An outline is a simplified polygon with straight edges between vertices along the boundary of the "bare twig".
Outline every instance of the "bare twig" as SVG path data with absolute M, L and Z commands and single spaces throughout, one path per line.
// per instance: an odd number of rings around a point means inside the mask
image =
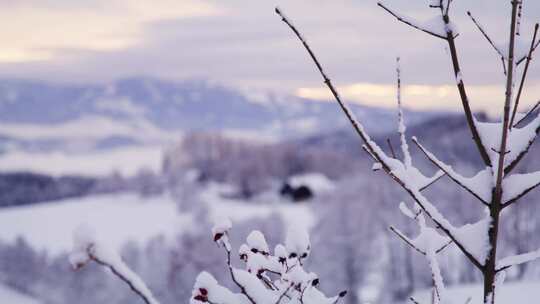
M 523 1 L 521 0 L 518 5 L 518 9 L 516 25 L 516 35 L 520 36 L 521 23 L 522 15 L 522 11 Z
M 529 116 L 540 106 L 540 99 L 527 113 L 513 125 L 514 128 L 520 124 L 521 122 L 525 121 L 528 117 Z
M 509 128 L 512 128 L 514 124 L 514 121 L 517 111 L 522 92 L 526 78 L 530 63 L 532 59 L 532 55 L 534 51 L 534 46 L 536 39 L 539 27 L 539 23 L 536 23 L 533 36 L 528 54 L 523 72 L 518 91 L 514 104 L 512 115 L 510 121 Z
M 447 39 L 446 36 L 441 35 L 433 32 L 427 29 L 414 24 L 408 20 L 405 19 L 401 16 L 397 14 L 393 11 L 380 2 L 378 2 L 377 5 L 384 9 L 386 11 L 393 16 L 399 21 L 410 26 L 411 27 L 424 32 L 428 34 L 436 37 L 442 39 Z
M 429 183 L 420 188 L 419 190 L 422 191 L 426 189 L 433 184 L 439 180 L 444 176 L 447 174 L 444 171 L 440 170 L 440 174 L 437 174 L 436 172 L 436 177 L 432 179 Z
M 453 242 L 454 241 L 450 240 L 448 242 L 435 251 L 436 254 L 437 252 L 437 254 L 445 250 L 448 246 L 452 244 Z
M 451 29 L 447 34 L 447 39 L 451 58 L 455 76 L 457 81 L 456 82 L 462 104 L 467 121 L 475 143 L 484 162 L 487 166 L 491 166 L 491 161 L 477 129 L 476 125 L 476 121 L 472 113 L 469 100 L 463 80 L 460 64 L 454 37 Z M 442 18 L 447 26 L 449 25 L 450 19 L 447 12 Z
M 423 255 L 426 255 L 426 252 L 422 250 L 412 243 L 410 239 L 407 237 L 400 231 L 394 227 L 390 225 L 389 229 L 408 245 L 412 248 L 418 252 Z
M 497 47 L 493 41 L 489 36 L 484 29 L 471 13 L 470 11 L 467 11 L 468 16 L 469 16 L 478 29 L 488 42 L 493 48 L 500 56 L 502 62 L 503 70 L 503 71 L 506 76 L 507 73 L 505 59 L 505 57 L 502 51 Z
M 391 138 L 387 138 L 387 143 L 389 147 L 392 157 L 396 159 L 397 158 L 393 147 L 390 139 Z

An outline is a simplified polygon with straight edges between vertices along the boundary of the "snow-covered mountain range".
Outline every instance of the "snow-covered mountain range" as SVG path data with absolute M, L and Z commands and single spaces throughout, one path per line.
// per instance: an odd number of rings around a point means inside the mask
M 332 131 L 344 126 L 346 121 L 335 104 L 327 102 L 316 102 L 289 96 L 279 96 L 275 94 L 246 94 L 241 91 L 205 81 L 172 82 L 143 77 L 124 79 L 103 85 L 78 85 L 50 84 L 45 82 L 7 79 L 0 80 L 0 146 L 5 150 L 14 148 L 27 151 L 104 149 L 119 146 L 159 143 L 175 141 L 186 131 L 220 131 L 230 135 L 255 138 L 259 140 L 288 139 L 313 134 Z M 368 128 L 378 132 L 384 132 L 395 125 L 394 110 L 383 109 L 354 105 L 353 109 Z M 408 115 L 410 120 L 417 121 L 422 115 Z

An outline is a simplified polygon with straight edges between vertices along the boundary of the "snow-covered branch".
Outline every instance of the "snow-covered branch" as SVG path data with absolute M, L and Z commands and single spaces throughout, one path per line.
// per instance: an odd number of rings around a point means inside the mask
M 412 167 L 412 160 L 406 138 L 406 128 L 405 124 L 401 98 L 401 73 L 400 60 L 399 56 L 396 60 L 397 95 L 398 117 L 398 132 L 400 136 L 401 147 L 403 155 L 404 160 L 403 161 L 405 167 Z
M 516 202 L 522 197 L 532 190 L 539 186 L 540 186 L 540 171 L 536 172 L 523 174 L 513 174 L 506 177 L 503 181 L 503 208 L 507 207 Z
M 481 202 L 485 205 L 488 206 L 491 199 L 492 181 L 492 176 L 491 169 L 487 168 L 479 172 L 474 176 L 469 178 L 465 177 L 454 171 L 452 167 L 439 160 L 436 156 L 419 143 L 417 138 L 413 137 L 413 141 L 430 161 L 453 180 L 457 184 L 477 198 Z
M 502 259 L 497 262 L 497 271 L 502 271 L 513 266 L 530 262 L 536 260 L 540 258 L 540 249 L 538 250 L 527 253 L 511 256 Z
M 80 226 L 74 233 L 74 243 L 73 250 L 69 257 L 70 263 L 74 269 L 79 269 L 86 265 L 88 262 L 93 261 L 109 269 L 115 275 L 124 282 L 147 304 L 159 304 L 151 292 L 141 278 L 135 273 L 124 263 L 119 255 L 113 250 L 107 247 L 97 240 L 92 229 L 86 226 Z
M 507 142 L 504 153 L 504 171 L 507 175 L 520 161 L 524 157 L 535 140 L 540 130 L 540 113 L 537 117 L 526 125 L 520 128 L 512 128 L 511 132 L 508 132 L 506 142 Z M 484 123 L 477 122 L 477 126 L 484 143 L 489 150 L 489 156 L 492 161 L 498 160 L 500 152 L 500 142 L 503 132 L 503 122 L 489 123 L 482 122 Z
M 203 272 L 197 278 L 192 294 L 191 303 L 232 304 L 279 304 L 284 303 L 335 304 L 347 294 L 344 290 L 334 297 L 326 297 L 317 287 L 320 280 L 316 273 L 304 271 L 303 263 L 309 256 L 311 248 L 308 233 L 302 230 L 293 229 L 288 232 L 285 245 L 278 244 L 275 248 L 273 255 L 269 252 L 269 247 L 263 234 L 259 231 L 253 231 L 247 236 L 245 244 L 241 245 L 238 252 L 241 260 L 245 263 L 245 270 L 233 267 L 231 260 L 231 248 L 228 238 L 231 227 L 230 220 L 220 220 L 212 230 L 214 240 L 227 252 L 227 263 L 232 279 L 240 293 L 236 293 L 218 283 L 210 274 Z

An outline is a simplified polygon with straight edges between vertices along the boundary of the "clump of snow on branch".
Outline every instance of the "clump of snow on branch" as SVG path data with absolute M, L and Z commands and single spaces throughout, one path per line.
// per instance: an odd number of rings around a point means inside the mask
M 523 153 L 530 147 L 537 135 L 536 131 L 540 126 L 540 114 L 535 119 L 525 126 L 520 128 L 512 128 L 511 132 L 508 133 L 507 146 L 507 151 L 503 151 L 506 155 L 504 165 L 506 167 L 512 163 Z M 484 145 L 485 145 L 489 154 L 492 163 L 496 164 L 499 157 L 500 140 L 502 133 L 502 123 L 500 122 L 495 123 L 477 122 L 476 124 Z M 496 168 L 494 168 L 494 169 L 496 173 Z
M 286 249 L 289 253 L 291 257 L 295 258 L 296 257 L 302 258 L 306 258 L 309 254 L 311 247 L 311 245 L 308 232 L 301 228 L 295 227 L 291 227 L 288 232 L 285 243 Z
M 127 266 L 117 252 L 106 246 L 98 240 L 95 233 L 92 228 L 86 225 L 81 225 L 74 231 L 73 238 L 73 249 L 69 257 L 69 261 L 74 269 L 79 269 L 83 267 L 91 261 L 93 261 L 107 268 L 115 275 L 127 284 L 146 304 L 160 304 L 154 297 L 152 293 L 140 277 Z
M 336 296 L 328 297 L 318 290 L 319 278 L 315 273 L 306 271 L 303 267 L 302 261 L 308 257 L 311 246 L 307 232 L 299 229 L 291 229 L 287 234 L 285 245 L 276 244 L 273 256 L 269 251 L 269 247 L 263 234 L 259 231 L 253 231 L 246 237 L 246 243 L 240 246 L 239 250 L 240 260 L 245 263 L 244 270 L 233 266 L 231 259 L 231 248 L 226 243 L 219 241 L 230 233 L 231 225 L 222 225 L 218 223 L 212 230 L 214 238 L 219 245 L 224 248 L 227 256 L 227 265 L 232 280 L 236 287 L 236 292 L 219 284 L 212 275 L 206 272 L 199 274 L 194 286 L 190 303 L 194 304 L 205 303 L 242 304 L 263 304 L 298 303 L 331 304 L 337 303 L 339 299 L 345 296 L 346 292 L 342 291 Z M 221 237 L 216 239 L 216 234 Z
M 439 160 L 436 156 L 419 143 L 417 138 L 413 137 L 413 140 L 432 163 L 433 163 L 444 172 L 459 185 L 474 195 L 486 204 L 491 200 L 493 183 L 493 176 L 491 168 L 485 168 L 472 177 L 465 177 L 454 171 L 452 167 Z
M 503 195 L 503 201 L 505 204 L 510 202 L 518 198 L 534 188 L 540 184 L 540 171 L 536 172 L 523 174 L 513 174 L 506 177 L 503 181 L 503 186 L 504 190 Z
M 217 219 L 216 220 L 214 225 L 212 228 L 212 233 L 214 241 L 225 246 L 229 251 L 231 247 L 228 237 L 228 232 L 231 228 L 232 227 L 232 223 L 230 219 L 226 217 L 221 217 Z
M 488 236 L 488 231 L 491 224 L 491 218 L 488 213 L 484 218 L 475 223 L 471 224 L 467 224 L 453 230 L 453 234 L 463 247 L 470 253 L 482 264 L 484 264 L 488 254 L 491 248 L 490 248 Z

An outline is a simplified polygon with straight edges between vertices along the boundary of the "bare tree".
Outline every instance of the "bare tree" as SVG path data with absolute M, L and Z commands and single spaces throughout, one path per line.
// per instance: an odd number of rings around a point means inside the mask
M 516 38 L 521 17 L 522 0 L 510 0 L 511 12 L 509 38 L 505 51 L 494 44 L 492 40 L 474 18 L 472 19 L 486 38 L 499 54 L 505 67 L 506 81 L 505 101 L 501 121 L 496 123 L 480 122 L 473 114 L 464 81 L 456 45 L 457 32 L 451 21 L 450 11 L 453 0 L 430 0 L 430 7 L 437 10 L 441 21 L 439 27 L 427 27 L 409 17 L 401 15 L 382 3 L 377 4 L 400 22 L 447 42 L 458 90 L 466 119 L 474 142 L 485 168 L 472 177 L 464 177 L 436 157 L 413 136 L 413 141 L 430 161 L 459 186 L 472 194 L 487 211 L 485 217 L 474 223 L 456 227 L 440 213 L 431 200 L 424 196 L 422 190 L 437 180 L 442 173 L 428 178 L 412 165 L 405 136 L 405 127 L 400 113 L 400 134 L 404 160 L 399 160 L 383 151 L 372 139 L 350 109 L 343 101 L 312 50 L 298 30 L 278 7 L 276 12 L 293 32 L 302 44 L 315 64 L 324 81 L 358 135 L 364 141 L 364 149 L 374 161 L 377 167 L 382 169 L 409 194 L 423 216 L 430 220 L 438 232 L 460 249 L 474 267 L 481 271 L 484 281 L 484 303 L 495 303 L 495 293 L 497 285 L 503 282 L 505 269 L 540 257 L 540 250 L 497 260 L 498 234 L 501 215 L 504 209 L 515 204 L 530 191 L 540 185 L 540 172 L 521 174 L 511 172 L 528 152 L 540 130 L 540 114 L 532 119 L 536 107 L 524 114 L 517 113 L 520 100 L 532 55 L 540 43 L 537 39 L 538 23 L 534 29 L 534 33 L 528 53 L 522 56 L 516 53 Z M 517 66 L 525 62 L 517 93 L 514 92 Z M 438 298 L 443 294 L 444 285 L 434 280 Z M 429 258 L 430 264 L 435 264 L 435 258 Z

